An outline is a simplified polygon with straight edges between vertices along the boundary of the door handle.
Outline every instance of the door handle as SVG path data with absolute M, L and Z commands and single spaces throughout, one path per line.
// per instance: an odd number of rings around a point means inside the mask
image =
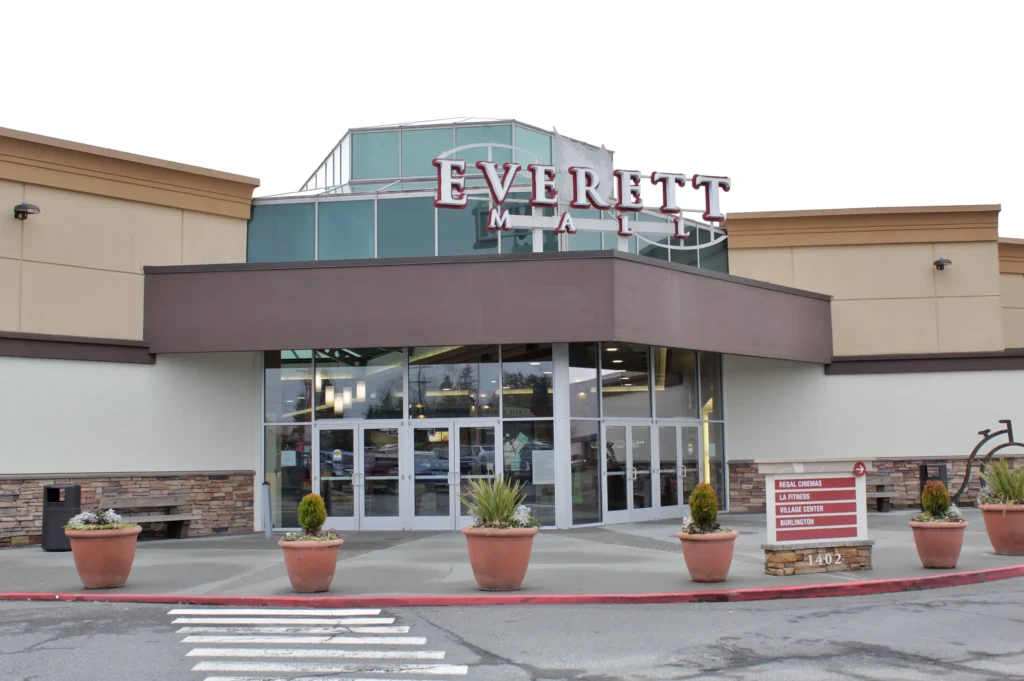
M 681 466 L 681 477 L 685 478 L 687 474 L 687 468 L 685 465 Z

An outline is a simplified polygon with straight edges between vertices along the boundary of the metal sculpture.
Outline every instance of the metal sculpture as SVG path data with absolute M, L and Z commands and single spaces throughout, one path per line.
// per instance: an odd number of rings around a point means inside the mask
M 1012 424 L 1010 420 L 999 420 L 1006 428 L 994 432 L 990 429 L 986 429 L 977 433 L 983 437 L 972 451 L 968 458 L 962 484 L 956 493 L 950 498 L 953 503 L 959 505 L 961 496 L 968 488 L 973 464 L 978 454 L 985 445 L 992 440 L 1006 434 L 1007 441 L 994 447 L 983 457 L 978 472 L 983 473 L 986 465 L 996 453 L 1004 449 L 1015 446 L 1024 449 L 1024 443 L 1014 441 L 1013 437 Z

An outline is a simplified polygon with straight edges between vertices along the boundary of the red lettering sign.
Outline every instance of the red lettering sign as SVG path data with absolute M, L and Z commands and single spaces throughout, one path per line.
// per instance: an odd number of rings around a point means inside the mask
M 788 504 L 784 505 L 780 504 L 776 506 L 776 515 L 801 515 L 831 513 L 856 513 L 856 503 L 840 503 L 808 504 Z
M 819 515 L 777 518 L 776 523 L 776 528 L 791 528 L 830 527 L 857 524 L 857 517 L 855 513 L 851 515 Z
M 850 489 L 848 490 L 797 491 L 787 492 L 776 492 L 776 503 L 789 503 L 812 502 L 854 500 L 856 499 L 856 489 Z
M 837 539 L 852 538 L 857 536 L 857 527 L 822 527 L 824 528 L 796 529 L 777 530 L 776 535 L 776 541 L 803 541 L 821 539 Z
M 776 479 L 776 490 L 795 491 L 822 489 L 830 489 L 851 488 L 855 488 L 855 480 L 852 476 L 843 478 L 814 478 Z

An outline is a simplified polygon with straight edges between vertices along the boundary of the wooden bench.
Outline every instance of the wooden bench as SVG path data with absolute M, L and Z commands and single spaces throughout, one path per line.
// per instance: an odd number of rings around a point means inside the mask
M 891 479 L 887 476 L 869 476 L 866 481 L 866 485 L 868 489 L 866 496 L 869 499 L 875 499 L 876 503 L 876 510 L 879 512 L 889 512 L 891 505 L 891 499 L 897 496 L 892 490 L 892 484 Z M 872 487 L 876 491 L 870 491 Z
M 187 494 L 178 494 L 177 495 L 132 497 L 102 497 L 98 506 L 102 509 L 113 509 L 122 515 L 126 521 L 134 522 L 139 524 L 158 523 L 167 523 L 167 536 L 171 538 L 187 538 L 189 523 L 193 520 L 201 520 L 201 515 L 177 513 L 173 512 L 178 508 L 187 505 Z M 121 511 L 138 509 L 149 510 L 159 510 L 163 512 L 137 515 L 125 515 Z

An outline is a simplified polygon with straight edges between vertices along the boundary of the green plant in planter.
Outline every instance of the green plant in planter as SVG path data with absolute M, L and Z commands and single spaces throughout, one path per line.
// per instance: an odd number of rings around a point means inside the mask
M 940 480 L 932 480 L 926 483 L 921 499 L 923 512 L 912 519 L 918 522 L 964 522 L 958 508 L 951 504 L 950 496 L 945 485 Z
M 983 503 L 1006 505 L 1015 505 L 1024 504 L 1024 467 L 1014 468 L 1004 458 L 989 464 L 980 476 L 986 485 L 982 497 Z
M 469 481 L 468 490 L 461 498 L 462 503 L 468 508 L 474 519 L 473 526 L 499 529 L 539 527 L 541 523 L 534 518 L 530 509 L 523 504 L 525 497 L 519 482 L 510 483 L 500 478 L 476 478 Z
M 305 496 L 300 502 L 298 509 L 298 516 L 299 524 L 303 531 L 299 533 L 290 533 L 285 536 L 285 540 L 292 541 L 325 541 L 337 539 L 337 535 L 330 531 L 323 533 L 322 529 L 327 517 L 326 507 L 323 500 L 318 494 L 312 493 Z
M 728 529 L 721 528 L 717 521 L 718 507 L 717 496 L 712 486 L 708 483 L 700 483 L 694 488 L 689 499 L 690 517 L 685 519 L 683 525 L 683 531 L 690 534 L 704 534 L 718 532 L 728 532 Z

